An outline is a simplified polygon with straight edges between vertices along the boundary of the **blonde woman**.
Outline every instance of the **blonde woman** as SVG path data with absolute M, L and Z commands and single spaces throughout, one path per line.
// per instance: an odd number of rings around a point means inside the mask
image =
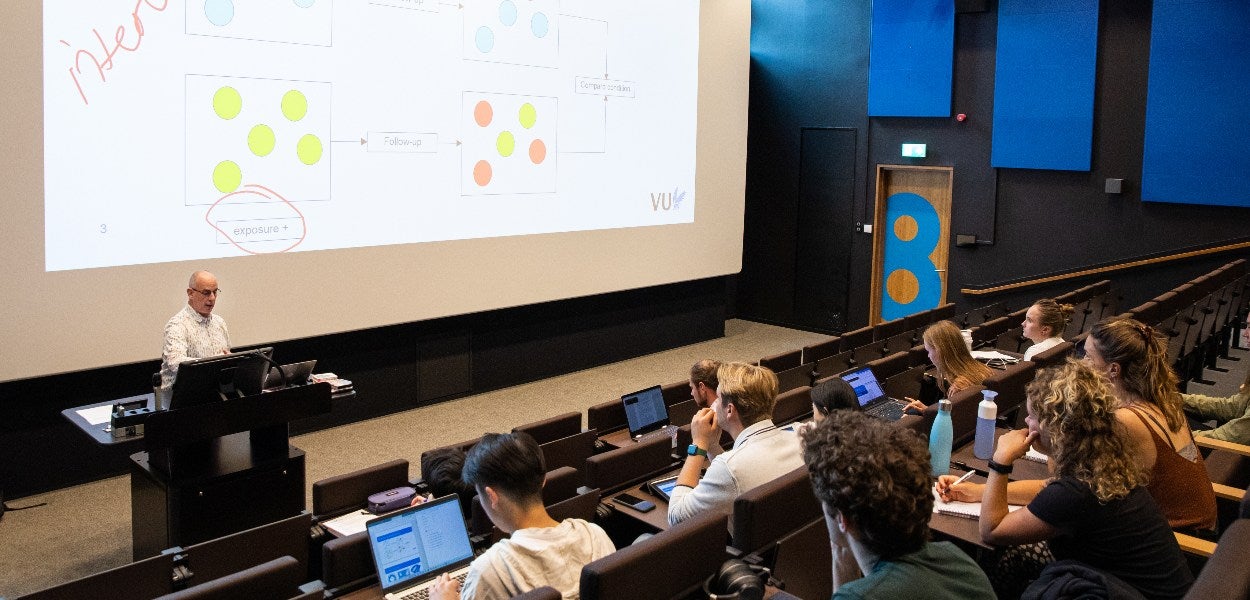
M 1046 541 L 1057 560 L 1073 560 L 1114 575 L 1150 598 L 1181 598 L 1194 581 L 1171 530 L 1144 484 L 1146 478 L 1140 465 L 1132 457 L 1131 445 L 1117 416 L 1119 402 L 1101 376 L 1088 366 L 1071 360 L 1063 366 L 1041 371 L 1027 389 L 1028 428 L 1009 432 L 999 440 L 993 456 L 987 483 L 978 490 L 982 506 L 979 524 L 982 538 L 990 545 L 1015 545 Z M 1022 458 L 1031 446 L 1049 455 L 1051 477 L 1022 510 L 1008 511 L 1008 479 L 1013 463 Z M 939 492 L 951 497 L 950 477 L 939 482 Z
M 938 386 L 945 397 L 950 397 L 965 389 L 981 384 L 992 373 L 988 367 L 973 358 L 956 325 L 949 321 L 939 321 L 929 326 L 923 334 L 923 342 L 929 358 L 937 371 Z M 908 409 L 924 410 L 925 406 L 920 401 L 908 398 Z

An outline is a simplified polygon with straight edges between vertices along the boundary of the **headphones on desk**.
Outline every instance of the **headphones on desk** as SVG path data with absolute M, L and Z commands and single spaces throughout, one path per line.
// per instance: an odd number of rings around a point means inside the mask
M 764 594 L 766 583 L 771 575 L 770 570 L 764 567 L 749 564 L 739 559 L 731 559 L 724 562 L 716 573 L 705 581 L 703 589 L 708 600 L 761 600 Z

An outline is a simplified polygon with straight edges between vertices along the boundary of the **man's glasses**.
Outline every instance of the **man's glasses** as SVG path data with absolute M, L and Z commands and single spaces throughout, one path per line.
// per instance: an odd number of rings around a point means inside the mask
M 190 290 L 200 294 L 206 298 L 211 297 L 216 295 L 220 295 L 222 290 L 218 289 L 208 290 L 198 290 L 190 287 Z

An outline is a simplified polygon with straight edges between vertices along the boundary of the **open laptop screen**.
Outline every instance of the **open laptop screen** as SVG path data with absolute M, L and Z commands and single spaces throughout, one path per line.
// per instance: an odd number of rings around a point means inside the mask
M 855 393 L 859 404 L 861 408 L 884 396 L 884 392 L 881 386 L 870 367 L 865 367 L 841 376 L 851 386 Z
M 366 525 L 368 538 L 380 582 L 386 593 L 418 582 L 418 580 L 466 564 L 472 560 L 473 552 L 457 496 L 449 495 L 441 498 L 368 521 Z
M 668 415 L 662 392 L 661 386 L 657 385 L 647 389 L 623 396 L 622 401 L 624 405 L 628 426 L 631 435 L 637 435 L 668 424 Z

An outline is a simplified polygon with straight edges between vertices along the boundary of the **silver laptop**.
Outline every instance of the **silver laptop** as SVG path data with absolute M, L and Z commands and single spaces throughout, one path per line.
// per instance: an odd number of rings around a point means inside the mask
M 447 573 L 462 582 L 474 555 L 457 495 L 452 494 L 367 521 L 366 530 L 379 581 L 387 600 L 429 598 L 429 588 L 441 574 Z
M 286 386 L 292 386 L 303 385 L 307 383 L 315 367 L 317 361 L 315 359 L 301 362 L 282 365 L 282 370 L 286 376 Z M 281 385 L 283 380 L 282 376 L 276 368 L 271 368 L 268 373 L 265 382 L 266 389 L 270 389 Z
M 658 385 L 623 396 L 622 401 L 626 415 L 628 428 L 631 438 L 635 441 L 651 440 L 656 437 L 665 436 L 673 439 L 678 426 L 671 425 L 661 386 Z
M 891 421 L 899 420 L 903 415 L 907 403 L 887 396 L 871 368 L 865 367 L 840 376 L 854 389 L 861 410 L 873 416 Z

